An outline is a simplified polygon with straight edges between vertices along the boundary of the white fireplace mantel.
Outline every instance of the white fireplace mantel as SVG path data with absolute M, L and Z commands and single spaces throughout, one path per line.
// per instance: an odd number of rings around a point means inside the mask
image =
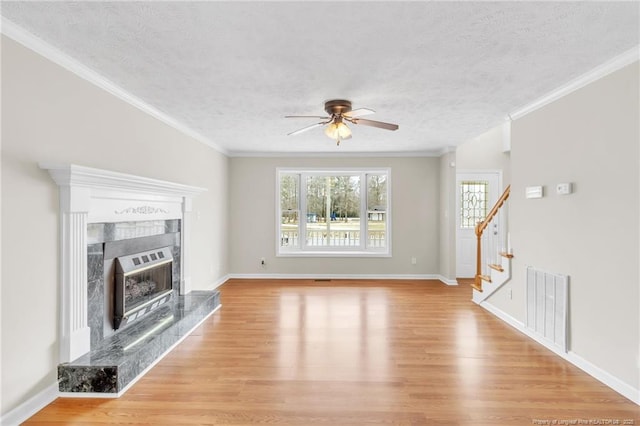
M 60 256 L 61 286 L 61 321 L 60 362 L 69 362 L 90 351 L 90 332 L 87 314 L 88 297 L 87 290 L 87 223 L 181 219 L 181 260 L 180 294 L 190 293 L 189 242 L 192 198 L 207 189 L 144 177 L 70 164 L 59 164 L 39 163 L 40 168 L 47 170 L 59 187 L 61 242 Z

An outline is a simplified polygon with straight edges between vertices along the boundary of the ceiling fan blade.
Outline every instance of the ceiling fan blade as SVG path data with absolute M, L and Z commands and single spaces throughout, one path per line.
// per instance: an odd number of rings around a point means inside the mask
M 331 117 L 323 116 L 315 116 L 297 115 L 288 115 L 284 117 L 287 118 L 311 118 L 324 119 L 328 119 Z
M 328 123 L 326 122 L 320 122 L 305 127 L 297 130 L 288 134 L 288 136 L 291 136 L 299 134 L 307 131 L 324 125 Z
M 359 124 L 390 130 L 394 131 L 398 129 L 400 127 L 396 124 L 388 123 L 377 121 L 365 119 L 358 118 L 354 118 L 354 119 L 350 121 L 355 124 Z
M 374 110 L 367 108 L 359 108 L 345 113 L 342 115 L 350 118 L 361 117 L 359 116 L 374 114 L 375 112 Z

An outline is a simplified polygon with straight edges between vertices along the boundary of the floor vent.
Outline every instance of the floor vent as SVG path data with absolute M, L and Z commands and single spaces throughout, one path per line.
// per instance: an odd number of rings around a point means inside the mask
M 527 267 L 527 290 L 526 302 L 527 306 L 526 327 L 533 331 L 561 351 L 568 352 L 568 338 L 567 333 L 568 327 L 568 276 L 545 272 L 532 267 Z

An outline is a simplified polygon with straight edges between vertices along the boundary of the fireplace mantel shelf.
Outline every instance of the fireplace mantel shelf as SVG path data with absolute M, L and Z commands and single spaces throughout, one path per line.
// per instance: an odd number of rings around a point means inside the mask
M 60 186 L 70 186 L 112 190 L 139 192 L 163 195 L 192 197 L 206 191 L 206 188 L 193 186 L 145 177 L 83 166 L 73 164 L 55 163 L 39 163 L 40 168 L 48 170 L 54 181 Z

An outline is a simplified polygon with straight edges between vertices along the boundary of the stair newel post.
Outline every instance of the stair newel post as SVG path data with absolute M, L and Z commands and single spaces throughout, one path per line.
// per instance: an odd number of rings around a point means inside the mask
M 473 288 L 481 292 L 482 290 L 481 276 L 482 272 L 482 261 L 481 257 L 482 249 L 481 250 L 482 242 L 481 240 L 482 236 L 482 232 L 480 228 L 481 223 L 478 223 L 475 228 L 475 232 L 477 240 L 477 246 L 476 267 L 476 271 Z

